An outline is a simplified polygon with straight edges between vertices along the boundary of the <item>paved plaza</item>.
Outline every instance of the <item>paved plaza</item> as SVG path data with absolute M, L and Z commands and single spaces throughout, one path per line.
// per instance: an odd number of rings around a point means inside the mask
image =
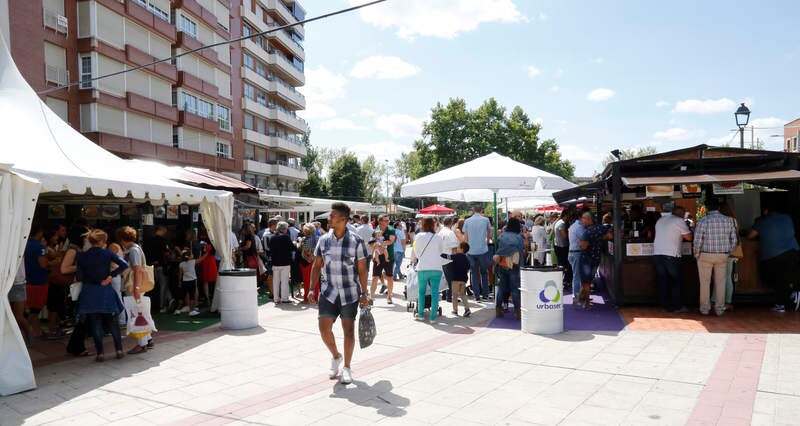
M 800 361 L 800 336 L 793 334 L 741 334 L 623 330 L 619 332 L 570 331 L 550 338 L 492 326 L 494 309 L 475 309 L 472 318 L 447 317 L 433 324 L 413 321 L 404 304 L 387 305 L 381 296 L 373 309 L 379 332 L 373 347 L 356 351 L 353 367 L 355 383 L 345 387 L 325 376 L 330 360 L 316 332 L 316 309 L 272 304 L 260 307 L 260 328 L 244 331 L 223 331 L 217 326 L 195 333 L 173 333 L 160 337 L 155 351 L 98 364 L 87 358 L 62 360 L 35 369 L 39 389 L 0 399 L 0 423 L 4 425 L 31 424 L 132 424 L 205 425 L 240 424 L 286 425 L 307 424 L 543 424 L 721 424 L 794 424 L 800 416 L 800 371 L 794 369 Z

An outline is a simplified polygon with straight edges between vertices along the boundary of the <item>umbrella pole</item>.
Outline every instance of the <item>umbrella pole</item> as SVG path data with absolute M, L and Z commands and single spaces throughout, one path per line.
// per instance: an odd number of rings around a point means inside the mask
M 493 230 L 493 239 L 495 250 L 497 249 L 497 239 L 499 219 L 498 217 L 497 198 L 497 191 L 494 191 L 493 196 L 494 215 Z M 495 278 L 496 274 L 492 274 L 491 280 L 493 287 L 495 284 Z

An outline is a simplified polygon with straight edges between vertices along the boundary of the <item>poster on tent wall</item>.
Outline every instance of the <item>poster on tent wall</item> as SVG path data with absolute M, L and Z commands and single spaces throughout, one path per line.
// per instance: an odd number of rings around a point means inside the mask
M 725 195 L 744 194 L 744 182 L 739 182 L 737 183 L 729 183 L 713 184 L 713 193 L 716 195 Z

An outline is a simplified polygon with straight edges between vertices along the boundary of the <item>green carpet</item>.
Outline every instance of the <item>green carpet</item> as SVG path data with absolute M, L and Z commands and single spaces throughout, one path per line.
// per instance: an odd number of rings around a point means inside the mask
M 219 313 L 211 313 L 206 309 L 202 309 L 201 314 L 193 317 L 188 316 L 188 314 L 175 315 L 173 314 L 155 314 L 153 318 L 157 328 L 160 330 L 182 332 L 192 332 L 201 330 L 214 325 L 220 322 L 220 318 Z M 258 297 L 258 305 L 262 306 L 272 299 L 265 293 L 259 292 Z

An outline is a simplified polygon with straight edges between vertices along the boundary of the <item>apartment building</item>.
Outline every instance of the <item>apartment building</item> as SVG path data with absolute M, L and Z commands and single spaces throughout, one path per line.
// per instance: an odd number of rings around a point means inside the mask
M 784 151 L 789 152 L 800 152 L 800 145 L 798 145 L 798 137 L 800 137 L 800 117 L 784 125 Z
M 302 28 L 239 44 L 215 46 L 149 67 L 94 81 L 90 79 L 121 71 L 236 37 L 301 19 L 304 13 L 299 4 L 277 0 L 258 2 L 254 0 L 6 0 L 11 53 L 24 77 L 38 92 L 71 81 L 81 81 L 80 85 L 43 94 L 47 106 L 93 141 L 122 157 L 152 159 L 172 164 L 204 167 L 241 178 L 257 186 L 287 194 L 297 193 L 297 184 L 307 177 L 298 162 L 306 154 L 299 135 L 306 131 L 305 122 L 295 114 L 306 105 L 303 97 L 295 88 L 304 84 L 303 65 Z
M 237 64 L 241 79 L 242 138 L 244 149 L 243 175 L 244 181 L 275 194 L 299 195 L 298 184 L 307 178 L 307 173 L 300 165 L 300 161 L 306 154 L 306 149 L 302 142 L 302 136 L 307 130 L 307 123 L 297 116 L 297 112 L 305 108 L 305 98 L 296 88 L 305 84 L 304 68 L 305 54 L 302 44 L 305 29 L 300 25 L 243 41 L 234 57 L 241 60 L 241 64 Z M 259 33 L 304 19 L 305 13 L 298 3 L 279 0 L 243 0 L 238 10 L 242 36 Z

